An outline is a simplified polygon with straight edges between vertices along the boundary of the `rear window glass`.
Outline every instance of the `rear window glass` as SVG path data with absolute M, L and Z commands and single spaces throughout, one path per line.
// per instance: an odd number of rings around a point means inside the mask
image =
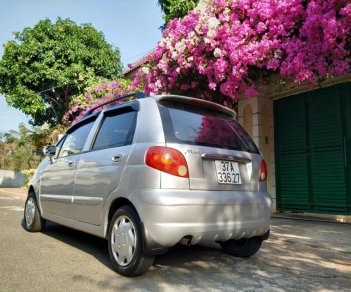
M 190 144 L 245 151 L 253 153 L 260 153 L 252 140 L 238 122 L 228 115 L 217 111 L 187 104 L 172 102 L 160 101 L 159 106 L 166 138 L 166 142 L 172 142 L 186 144 Z

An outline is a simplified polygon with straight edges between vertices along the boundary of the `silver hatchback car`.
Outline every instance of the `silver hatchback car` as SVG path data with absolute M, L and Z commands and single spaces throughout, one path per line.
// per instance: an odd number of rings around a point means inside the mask
M 121 99 L 130 98 L 133 93 L 119 98 L 112 107 L 104 103 L 103 110 L 91 109 L 81 121 L 71 127 L 56 146 L 48 146 L 44 148 L 46 156 L 36 171 L 30 185 L 24 211 L 24 226 L 29 231 L 41 231 L 48 220 L 107 239 L 110 258 L 114 269 L 120 274 L 127 276 L 136 276 L 146 272 L 153 262 L 155 255 L 164 254 L 170 247 L 180 243 L 191 245 L 208 242 L 218 242 L 226 253 L 240 257 L 249 257 L 258 251 L 263 241 L 269 237 L 271 210 L 271 200 L 266 187 L 267 167 L 255 144 L 235 119 L 235 112 L 212 102 L 188 97 L 169 95 L 146 97 L 137 96 L 134 100 L 121 103 Z

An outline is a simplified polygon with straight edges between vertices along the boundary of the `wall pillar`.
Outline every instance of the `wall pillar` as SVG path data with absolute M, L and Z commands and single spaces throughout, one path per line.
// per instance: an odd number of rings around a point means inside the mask
M 273 105 L 273 99 L 262 97 L 248 98 L 244 97 L 239 100 L 238 105 L 238 120 L 239 122 L 251 136 L 258 147 L 266 162 L 267 163 L 268 171 L 267 183 L 268 191 L 273 200 L 273 212 L 276 212 L 276 190 L 275 167 L 274 138 L 274 128 Z

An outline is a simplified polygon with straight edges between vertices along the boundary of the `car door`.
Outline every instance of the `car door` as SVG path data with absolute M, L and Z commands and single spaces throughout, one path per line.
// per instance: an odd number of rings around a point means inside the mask
M 130 153 L 132 146 L 131 146 L 136 125 L 137 111 L 137 107 L 133 106 L 123 106 L 122 108 L 114 109 L 109 109 L 104 112 L 100 127 L 92 144 L 90 151 L 82 154 L 77 169 L 75 181 L 75 195 L 73 200 L 75 213 L 75 219 L 79 221 L 97 225 L 101 225 L 101 217 L 103 204 L 107 197 L 113 190 L 117 188 Z
M 74 192 L 74 179 L 79 159 L 88 135 L 94 122 L 95 118 L 83 121 L 71 128 L 57 146 L 56 157 L 52 158 L 51 162 L 43 171 L 40 183 L 40 198 L 43 211 L 63 217 L 72 219 L 74 215 L 72 204 Z

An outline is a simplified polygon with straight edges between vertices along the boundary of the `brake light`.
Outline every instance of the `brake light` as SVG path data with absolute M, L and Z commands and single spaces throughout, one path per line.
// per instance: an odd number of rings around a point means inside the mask
M 267 166 L 265 160 L 262 160 L 261 163 L 260 168 L 259 181 L 262 182 L 266 180 L 267 179 L 268 171 Z
M 158 146 L 154 146 L 149 148 L 146 153 L 145 161 L 146 165 L 164 172 L 177 176 L 185 178 L 189 178 L 188 166 L 184 156 L 181 152 L 175 149 L 171 148 Z
M 215 110 L 219 111 L 223 111 L 223 107 L 215 103 L 209 101 L 196 99 L 192 99 L 191 102 L 191 104 L 202 106 Z

